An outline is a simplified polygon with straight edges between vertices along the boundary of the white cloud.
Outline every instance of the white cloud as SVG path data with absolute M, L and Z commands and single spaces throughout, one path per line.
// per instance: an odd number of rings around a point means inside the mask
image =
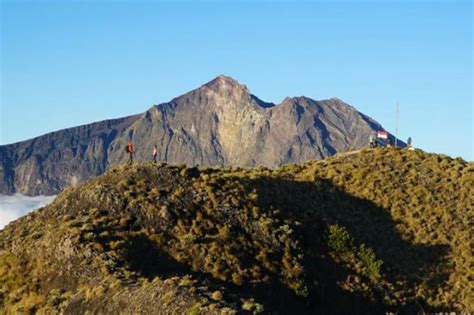
M 48 204 L 56 197 L 54 196 L 37 196 L 31 197 L 20 194 L 10 195 L 4 195 L 0 194 L 0 229 L 10 222 L 22 216 L 35 209 L 39 208 Z

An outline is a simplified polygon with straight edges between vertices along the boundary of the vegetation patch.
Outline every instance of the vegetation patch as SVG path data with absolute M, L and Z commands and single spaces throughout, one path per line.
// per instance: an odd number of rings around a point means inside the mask
M 105 174 L 80 186 L 66 190 L 51 205 L 16 221 L 0 232 L 0 307 L 8 314 L 42 312 L 156 313 L 160 310 L 184 314 L 249 312 L 310 313 L 355 313 L 468 311 L 474 309 L 472 298 L 472 263 L 474 166 L 462 160 L 416 151 L 383 148 L 336 156 L 326 160 L 285 166 L 279 169 L 201 168 L 147 164 L 114 167 Z

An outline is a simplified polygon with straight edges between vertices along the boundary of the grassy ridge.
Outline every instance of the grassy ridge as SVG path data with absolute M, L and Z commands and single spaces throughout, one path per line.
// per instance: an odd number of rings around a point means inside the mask
M 87 310 L 109 312 L 123 310 L 153 313 L 160 309 L 169 312 L 189 313 L 212 312 L 231 313 L 236 311 L 267 312 L 273 311 L 351 313 L 439 311 L 465 311 L 473 309 L 473 214 L 472 191 L 474 175 L 472 163 L 439 155 L 396 149 L 376 149 L 338 156 L 325 160 L 285 166 L 277 170 L 228 168 L 202 169 L 146 164 L 131 167 L 119 166 L 77 188 L 67 190 L 50 205 L 7 226 L 0 234 L 0 304 L 7 313 L 24 312 L 79 312 Z

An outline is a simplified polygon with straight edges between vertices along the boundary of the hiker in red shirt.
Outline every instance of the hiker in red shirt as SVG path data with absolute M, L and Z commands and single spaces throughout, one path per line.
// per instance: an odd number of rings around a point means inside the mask
M 133 164 L 133 160 L 134 148 L 132 143 L 130 141 L 127 146 L 127 152 L 129 155 L 129 165 L 132 165 Z
M 155 144 L 153 147 L 153 162 L 156 163 L 157 161 L 157 147 Z

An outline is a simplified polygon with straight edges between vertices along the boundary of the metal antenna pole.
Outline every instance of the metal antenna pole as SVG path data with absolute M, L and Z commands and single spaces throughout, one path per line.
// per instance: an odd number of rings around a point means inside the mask
M 396 120 L 395 137 L 395 143 L 394 141 L 395 147 L 397 147 L 398 133 L 399 116 L 399 103 L 397 100 L 396 109 Z

